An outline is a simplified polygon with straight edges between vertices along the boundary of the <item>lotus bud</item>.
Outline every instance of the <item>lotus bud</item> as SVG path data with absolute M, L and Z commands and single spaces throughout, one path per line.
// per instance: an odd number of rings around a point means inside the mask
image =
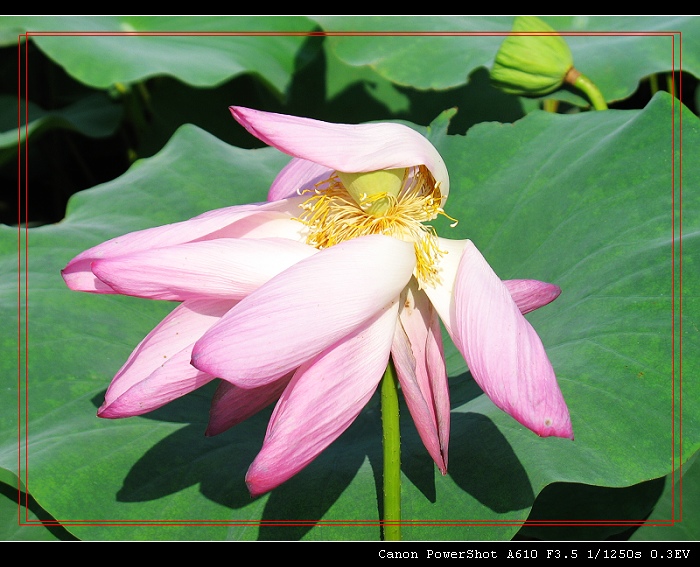
M 510 35 L 505 39 L 496 56 L 491 75 L 492 84 L 507 93 L 524 96 L 541 96 L 552 92 L 561 87 L 569 70 L 573 68 L 573 59 L 570 49 L 561 35 Z M 513 32 L 555 32 L 550 26 L 535 16 L 517 16 L 514 21 Z

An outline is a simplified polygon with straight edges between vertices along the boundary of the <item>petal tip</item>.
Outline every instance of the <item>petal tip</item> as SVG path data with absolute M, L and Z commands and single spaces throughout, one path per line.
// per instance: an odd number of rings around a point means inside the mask
M 536 429 L 531 429 L 541 437 L 558 437 L 566 439 L 574 440 L 574 435 L 572 425 L 568 417 L 556 424 L 556 421 L 549 418 L 545 418 L 543 426 Z
M 213 437 L 221 433 L 226 430 L 224 428 L 216 427 L 212 426 L 211 422 L 207 427 L 204 433 L 205 438 L 206 437 Z
M 549 283 L 547 289 L 549 295 L 549 299 L 546 304 L 548 304 L 552 302 L 556 299 L 561 295 L 562 291 L 561 287 L 555 284 Z
M 250 494 L 251 498 L 256 498 L 270 491 L 273 487 L 267 486 L 258 478 L 256 478 L 256 475 L 252 475 L 248 474 L 245 479 L 246 485 Z
M 138 416 L 158 408 L 159 406 L 148 405 L 144 406 L 140 403 L 120 397 L 108 403 L 105 401 L 100 407 L 97 412 L 98 417 L 106 419 L 117 419 Z
M 105 402 L 100 407 L 97 412 L 97 417 L 105 419 L 114 419 L 120 417 L 120 416 L 114 414 L 114 412 L 110 409 L 110 405 Z
M 191 354 L 190 361 L 191 366 L 203 372 L 209 372 L 202 367 L 206 366 L 204 356 L 203 350 L 206 350 L 206 346 L 202 345 L 200 339 L 194 343 Z

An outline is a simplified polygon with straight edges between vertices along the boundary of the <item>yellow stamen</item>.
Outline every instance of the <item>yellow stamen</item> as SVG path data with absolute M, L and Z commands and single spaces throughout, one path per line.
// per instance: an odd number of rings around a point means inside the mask
M 356 237 L 374 234 L 383 234 L 414 243 L 416 258 L 416 267 L 414 274 L 420 286 L 429 285 L 434 286 L 440 282 L 437 264 L 439 257 L 447 253 L 439 248 L 437 234 L 432 226 L 422 224 L 443 215 L 453 220 L 441 209 L 441 193 L 438 185 L 427 168 L 421 165 L 406 170 L 400 191 L 355 191 L 356 196 L 352 196 L 341 180 L 343 176 L 350 183 L 356 179 L 335 173 L 328 179 L 317 184 L 310 197 L 300 206 L 303 210 L 298 219 L 310 228 L 307 243 L 319 249 L 326 248 Z

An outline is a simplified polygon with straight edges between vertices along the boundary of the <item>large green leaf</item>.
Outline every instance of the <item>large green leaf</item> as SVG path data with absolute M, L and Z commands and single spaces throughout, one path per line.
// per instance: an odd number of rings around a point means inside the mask
M 453 345 L 446 344 L 453 407 L 449 474 L 442 478 L 424 449 L 404 406 L 402 413 L 403 499 L 405 539 L 511 539 L 546 486 L 556 483 L 622 488 L 670 474 L 700 448 L 697 361 L 686 354 L 697 348 L 697 192 L 700 170 L 696 161 L 680 160 L 681 104 L 662 93 L 643 110 L 594 112 L 568 116 L 536 112 L 511 125 L 481 124 L 462 136 L 445 136 L 445 124 L 437 122 L 428 132 L 448 164 L 452 184 L 446 212 L 460 220 L 456 229 L 437 222 L 441 236 L 472 239 L 502 278 L 525 277 L 557 282 L 564 292 L 554 303 L 528 316 L 546 345 L 571 412 L 576 441 L 537 437 L 496 408 L 478 389 Z M 1 415 L 0 466 L 18 475 L 38 504 L 80 539 L 377 539 L 380 535 L 381 426 L 377 399 L 372 400 L 349 430 L 303 471 L 268 495 L 251 500 L 244 485 L 244 473 L 260 447 L 270 409 L 217 437 L 203 437 L 212 388 L 206 387 L 145 416 L 108 422 L 94 417 L 110 379 L 140 339 L 174 306 L 168 303 L 69 292 L 60 278 L 60 270 L 74 254 L 113 235 L 186 218 L 215 207 L 264 199 L 269 184 L 287 159 L 274 149 L 244 150 L 231 147 L 194 127 L 185 126 L 156 157 L 138 162 L 122 178 L 74 196 L 63 223 L 28 230 L 26 245 L 26 343 L 21 332 L 20 359 L 3 359 L 4 376 L 18 376 L 19 400 L 4 396 Z M 3 257 L 2 312 L 6 321 L 17 316 L 16 231 L 1 229 Z M 682 147 L 685 157 L 697 151 L 700 135 L 698 117 L 683 111 Z M 5 325 L 1 338 L 8 351 L 18 338 L 18 328 Z M 17 408 L 26 437 L 17 456 Z M 683 336 L 679 310 L 683 298 Z M 683 296 L 679 267 L 683 260 Z
M 480 67 L 490 68 L 506 33 L 512 29 L 512 17 L 490 16 L 446 16 L 412 17 L 383 16 L 367 17 L 321 16 L 313 18 L 327 32 L 359 32 L 352 35 L 341 35 L 327 38 L 326 48 L 348 65 L 370 68 L 394 83 L 419 89 L 448 89 L 464 85 L 472 73 Z M 608 102 L 627 98 L 636 90 L 641 80 L 653 74 L 682 68 L 696 77 L 700 77 L 700 18 L 689 16 L 649 17 L 549 16 L 542 19 L 564 34 L 573 54 L 575 66 L 595 82 Z M 378 33 L 368 37 L 363 32 Z
M 0 482 L 0 541 L 40 541 L 73 540 L 77 539 L 60 526 L 56 525 L 51 517 L 34 502 L 32 498 L 23 493 L 18 494 L 17 490 L 13 485 Z
M 340 34 L 328 36 L 325 47 L 347 65 L 359 67 L 367 66 L 397 85 L 410 86 L 419 89 L 448 89 L 465 84 L 469 75 L 477 68 L 485 65 L 494 58 L 503 37 L 498 35 L 473 37 L 464 36 L 462 32 L 507 32 L 512 24 L 512 18 L 493 16 L 484 17 L 464 16 L 451 17 L 436 16 L 416 17 L 376 16 L 368 17 L 318 16 L 313 18 L 325 31 Z M 374 35 L 363 35 L 365 31 Z
M 669 475 L 665 480 L 664 491 L 655 508 L 648 518 L 646 524 L 634 532 L 630 539 L 636 541 L 698 541 L 700 537 L 700 468 L 697 463 L 697 452 L 689 462 L 673 475 Z M 669 522 L 670 518 L 678 521 Z
M 371 67 L 348 64 L 338 57 L 334 51 L 327 49 L 325 53 L 327 86 L 326 95 L 330 104 L 342 105 L 344 111 L 343 116 L 350 115 L 353 109 L 364 110 L 371 106 L 364 100 L 368 97 L 385 107 L 384 116 L 390 115 L 426 125 L 445 108 L 458 107 L 459 111 L 450 124 L 450 133 L 465 133 L 468 128 L 477 123 L 491 121 L 512 122 L 524 116 L 528 109 L 537 105 L 533 102 L 506 94 L 491 85 L 488 71 L 482 67 L 475 70 L 468 79 L 468 84 L 445 90 L 423 91 L 393 83 Z
M 251 72 L 259 75 L 282 93 L 290 82 L 298 49 L 305 39 L 303 35 L 293 35 L 285 32 L 306 32 L 313 29 L 314 23 L 303 17 L 278 16 L 272 17 L 248 16 L 19 16 L 0 18 L 0 37 L 16 45 L 18 33 L 30 32 L 30 37 L 45 53 L 79 81 L 96 88 L 108 88 L 118 83 L 132 83 L 157 75 L 172 75 L 184 82 L 201 87 L 217 85 L 237 75 Z M 264 32 L 258 36 L 236 35 L 236 32 Z M 268 32 L 279 32 L 279 35 L 264 35 Z
M 105 137 L 114 133 L 122 114 L 122 109 L 111 101 L 105 94 L 99 93 L 83 98 L 63 109 L 48 112 L 31 103 L 25 108 L 24 102 L 17 109 L 17 100 L 7 96 L 0 95 L 0 166 L 16 155 L 18 143 L 24 144 L 27 135 L 32 136 L 34 140 L 46 130 L 53 128 L 61 128 L 76 130 L 85 135 L 94 138 Z M 28 115 L 31 119 L 26 125 L 22 124 L 18 133 L 17 126 L 18 113 L 23 118 Z

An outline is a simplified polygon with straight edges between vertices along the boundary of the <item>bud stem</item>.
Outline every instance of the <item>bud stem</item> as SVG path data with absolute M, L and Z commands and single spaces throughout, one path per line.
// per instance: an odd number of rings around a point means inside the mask
M 591 80 L 573 67 L 568 72 L 565 78 L 565 82 L 584 92 L 596 110 L 604 110 L 608 109 L 605 99 L 600 91 Z

